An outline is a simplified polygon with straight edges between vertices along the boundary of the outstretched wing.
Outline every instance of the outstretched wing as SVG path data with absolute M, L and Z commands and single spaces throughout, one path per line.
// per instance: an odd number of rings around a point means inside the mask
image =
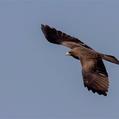
M 103 62 L 101 58 L 97 59 L 90 59 L 89 61 L 85 62 L 85 63 L 82 69 L 82 73 L 84 82 L 84 86 L 88 88 L 88 90 L 93 90 L 91 91 L 95 93 L 96 91 L 98 94 L 106 96 L 107 94 L 109 85 L 108 74 L 105 67 Z
M 42 25 L 41 23 L 41 29 L 45 36 L 48 41 L 55 44 L 59 44 L 63 45 L 72 49 L 72 48 L 77 47 L 83 46 L 87 48 L 92 49 L 92 48 L 88 46 L 78 39 L 64 33 L 55 29 L 56 28 L 51 28 L 51 27 L 47 25 Z

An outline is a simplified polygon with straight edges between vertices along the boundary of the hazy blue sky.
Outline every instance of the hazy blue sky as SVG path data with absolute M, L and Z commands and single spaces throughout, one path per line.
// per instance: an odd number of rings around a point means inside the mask
M 119 66 L 111 63 L 105 62 L 105 64 L 109 73 L 110 83 L 109 93 L 107 97 L 101 96 L 88 91 L 83 85 L 80 63 L 76 60 L 70 57 L 65 57 L 65 52 L 70 49 L 63 47 L 48 43 L 45 39 L 41 31 L 40 27 L 41 23 L 43 24 L 47 24 L 74 36 L 79 38 L 86 43 L 97 50 L 105 53 L 112 54 L 119 58 L 119 0 L 0 0 L 0 119 L 119 119 Z

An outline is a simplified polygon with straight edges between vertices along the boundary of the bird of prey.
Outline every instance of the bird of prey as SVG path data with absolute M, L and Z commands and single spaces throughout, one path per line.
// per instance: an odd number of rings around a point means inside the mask
M 116 64 L 119 64 L 119 60 L 113 56 L 104 54 L 101 53 L 96 51 L 89 46 L 84 43 L 78 39 L 60 31 L 55 29 L 56 28 L 49 27 L 51 26 L 41 24 L 41 29 L 44 34 L 45 38 L 51 43 L 52 43 L 65 46 L 70 48 L 71 50 L 66 53 L 66 55 L 69 55 L 79 60 L 80 60 L 82 68 L 82 72 L 84 85 L 88 90 L 92 90 L 93 93 L 97 92 L 100 96 L 101 95 L 107 96 L 108 89 L 109 87 L 109 83 L 108 74 L 106 70 L 105 66 L 102 60 L 104 60 L 103 59 Z

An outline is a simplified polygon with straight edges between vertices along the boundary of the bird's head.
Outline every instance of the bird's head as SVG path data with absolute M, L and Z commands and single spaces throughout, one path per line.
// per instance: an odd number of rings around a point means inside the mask
M 67 56 L 71 56 L 71 52 L 69 51 L 64 54 Z
M 72 50 L 65 53 L 67 54 L 64 55 L 68 56 L 72 56 L 74 58 L 79 60 L 79 58 L 80 57 L 76 56 L 75 52 L 73 52 Z

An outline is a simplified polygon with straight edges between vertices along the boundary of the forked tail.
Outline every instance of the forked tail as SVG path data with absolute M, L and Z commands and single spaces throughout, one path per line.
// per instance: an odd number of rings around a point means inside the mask
M 107 61 L 117 64 L 119 64 L 119 60 L 115 57 L 111 55 L 101 54 L 102 58 Z

